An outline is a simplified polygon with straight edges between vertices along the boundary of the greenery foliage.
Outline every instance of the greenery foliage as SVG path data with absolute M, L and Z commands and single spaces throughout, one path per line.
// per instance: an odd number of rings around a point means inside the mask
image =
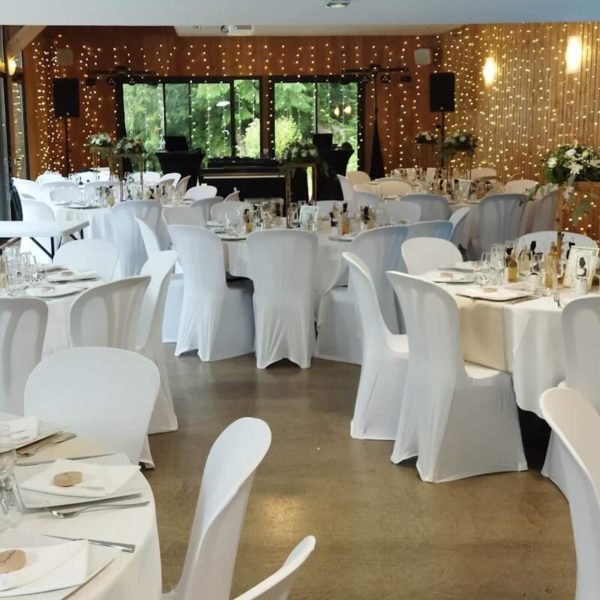
M 542 159 L 542 176 L 546 183 L 571 186 L 575 181 L 587 181 L 596 182 L 600 181 L 600 155 L 594 148 L 577 144 L 563 145 L 545 155 Z

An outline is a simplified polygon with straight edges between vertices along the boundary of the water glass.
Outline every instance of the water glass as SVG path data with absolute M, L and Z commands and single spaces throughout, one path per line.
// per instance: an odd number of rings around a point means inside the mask
M 35 256 L 29 252 L 21 253 L 21 264 L 20 266 L 24 285 L 27 286 L 35 285 L 39 280 L 39 272 Z

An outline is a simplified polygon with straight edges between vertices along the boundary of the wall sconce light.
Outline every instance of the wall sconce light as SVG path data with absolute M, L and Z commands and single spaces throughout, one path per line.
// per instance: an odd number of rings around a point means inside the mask
M 484 64 L 482 71 L 484 82 L 486 86 L 491 86 L 495 82 L 497 69 L 495 59 L 492 57 L 487 57 Z
M 7 62 L 8 66 L 8 75 L 12 77 L 15 73 L 17 68 L 17 63 L 16 58 L 12 57 L 9 57 Z
M 566 69 L 566 73 L 571 74 L 578 73 L 581 68 L 583 52 L 582 39 L 580 35 L 574 35 L 568 37 L 565 55 Z

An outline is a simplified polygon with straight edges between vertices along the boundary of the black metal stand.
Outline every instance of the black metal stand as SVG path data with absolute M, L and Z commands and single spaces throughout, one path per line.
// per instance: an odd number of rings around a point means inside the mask
M 439 125 L 440 135 L 440 169 L 443 171 L 445 167 L 445 159 L 443 149 L 444 145 L 445 133 L 445 111 L 441 111 L 441 124 Z
M 65 148 L 65 174 L 64 172 L 65 177 L 69 175 L 70 169 L 69 143 L 69 132 L 68 117 L 63 117 L 64 121 L 64 126 Z

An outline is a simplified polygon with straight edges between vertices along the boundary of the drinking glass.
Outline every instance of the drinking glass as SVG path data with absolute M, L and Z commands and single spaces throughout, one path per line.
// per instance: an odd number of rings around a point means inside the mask
M 504 244 L 493 244 L 491 248 L 490 257 L 490 263 L 491 273 L 494 279 L 493 284 L 497 285 L 502 284 L 505 265 L 505 248 Z
M 34 255 L 30 252 L 21 253 L 20 267 L 23 281 L 25 287 L 33 285 L 38 282 L 38 273 L 37 262 Z
M 16 487 L 13 477 L 13 473 L 17 458 L 14 439 L 9 427 L 6 425 L 0 425 L 0 531 L 18 526 L 22 518 L 22 507 L 15 491 Z

